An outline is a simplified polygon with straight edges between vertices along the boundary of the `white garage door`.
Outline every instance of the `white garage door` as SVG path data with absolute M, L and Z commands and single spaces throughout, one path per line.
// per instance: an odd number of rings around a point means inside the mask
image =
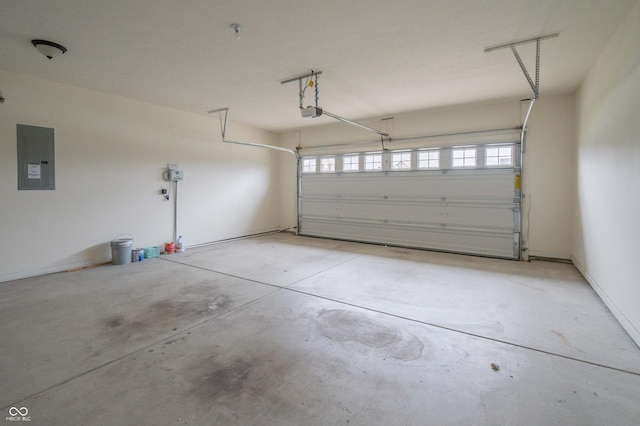
M 519 258 L 520 216 L 520 192 L 519 143 L 514 141 L 509 143 L 471 145 L 432 149 L 412 149 L 327 155 L 303 156 L 300 162 L 299 234 L 304 235 L 421 248 L 515 259 Z

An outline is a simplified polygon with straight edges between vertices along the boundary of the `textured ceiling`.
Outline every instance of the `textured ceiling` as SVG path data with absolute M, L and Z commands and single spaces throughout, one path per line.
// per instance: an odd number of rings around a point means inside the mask
M 485 47 L 559 31 L 560 37 L 542 42 L 541 94 L 574 91 L 635 0 L 334 0 L 312 1 L 290 0 L 187 0 L 1 0 L 0 5 L 0 68 L 201 114 L 215 108 L 230 107 L 229 120 L 277 131 L 334 121 L 327 117 L 306 120 L 299 116 L 297 82 L 281 86 L 280 81 L 314 69 L 324 71 L 319 80 L 320 106 L 336 114 L 352 119 L 382 116 L 426 108 L 509 97 L 528 97 L 532 91 L 509 49 L 484 54 Z M 29 42 L 38 37 L 65 45 L 69 52 L 50 61 L 39 54 Z M 535 54 L 533 43 L 518 49 L 532 71 Z M 239 40 L 229 24 L 241 23 Z M 305 105 L 313 103 L 313 91 L 308 90 Z

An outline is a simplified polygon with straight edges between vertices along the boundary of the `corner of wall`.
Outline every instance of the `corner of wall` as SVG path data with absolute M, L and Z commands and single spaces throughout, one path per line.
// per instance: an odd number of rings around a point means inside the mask
M 637 41 L 640 37 L 640 0 L 631 9 L 585 78 L 578 91 L 576 101 L 576 182 L 575 186 L 572 258 L 584 276 L 635 341 L 640 345 L 640 289 L 637 270 L 637 243 L 640 239 L 640 228 L 637 224 L 640 207 L 640 198 L 634 197 L 635 183 L 640 181 L 640 120 L 636 117 L 640 107 L 640 52 L 637 48 Z

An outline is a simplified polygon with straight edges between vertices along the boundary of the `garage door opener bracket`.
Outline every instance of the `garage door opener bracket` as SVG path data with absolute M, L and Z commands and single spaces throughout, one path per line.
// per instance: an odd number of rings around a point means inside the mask
M 299 87 L 299 107 L 301 111 L 302 117 L 309 117 L 313 118 L 325 115 L 338 120 L 377 134 L 381 136 L 381 138 L 388 137 L 388 133 L 369 127 L 345 118 L 329 112 L 320 107 L 318 103 L 319 99 L 318 76 L 323 73 L 320 71 L 310 70 L 309 73 L 281 81 L 281 84 L 286 84 L 291 82 L 298 81 Z M 315 106 L 311 106 L 303 107 L 305 92 L 308 87 L 315 87 Z M 303 79 L 306 82 L 303 84 Z

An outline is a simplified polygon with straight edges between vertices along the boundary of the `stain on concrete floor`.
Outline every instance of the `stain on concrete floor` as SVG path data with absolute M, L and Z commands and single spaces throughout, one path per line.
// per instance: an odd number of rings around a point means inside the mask
M 321 334 L 334 341 L 341 342 L 355 342 L 380 351 L 393 358 L 408 361 L 417 359 L 422 356 L 425 344 L 412 334 L 377 322 L 363 313 L 341 309 L 322 310 L 315 320 L 321 331 Z
M 254 366 L 252 362 L 241 358 L 232 359 L 228 364 L 224 364 L 218 361 L 215 356 L 213 356 L 200 362 L 195 370 L 201 373 L 201 376 L 197 376 L 192 379 L 192 393 L 196 394 L 200 399 L 212 402 L 224 397 L 231 398 L 237 397 L 244 392 L 256 393 L 257 389 L 248 383 L 250 375 Z
M 585 352 L 579 348 L 578 348 L 572 344 L 570 340 L 562 333 L 555 330 L 551 330 L 551 332 L 557 336 L 562 342 L 564 345 L 577 351 L 581 352 Z
M 102 320 L 104 332 L 110 339 L 120 342 L 124 342 L 141 337 L 148 333 L 154 333 L 165 331 L 175 331 L 179 325 L 184 325 L 228 310 L 233 301 L 231 297 L 225 294 L 196 300 L 182 300 L 166 299 L 155 302 L 139 310 L 135 310 L 131 315 L 114 314 Z
M 267 352 L 258 357 L 254 355 L 238 356 L 227 359 L 217 354 L 211 354 L 191 363 L 184 372 L 189 384 L 186 395 L 190 399 L 194 397 L 203 404 L 203 408 L 217 406 L 225 401 L 231 403 L 239 398 L 256 403 L 260 401 L 270 404 L 287 405 L 285 401 L 280 400 L 277 389 L 285 383 L 291 373 L 291 369 L 295 368 L 287 358 Z

